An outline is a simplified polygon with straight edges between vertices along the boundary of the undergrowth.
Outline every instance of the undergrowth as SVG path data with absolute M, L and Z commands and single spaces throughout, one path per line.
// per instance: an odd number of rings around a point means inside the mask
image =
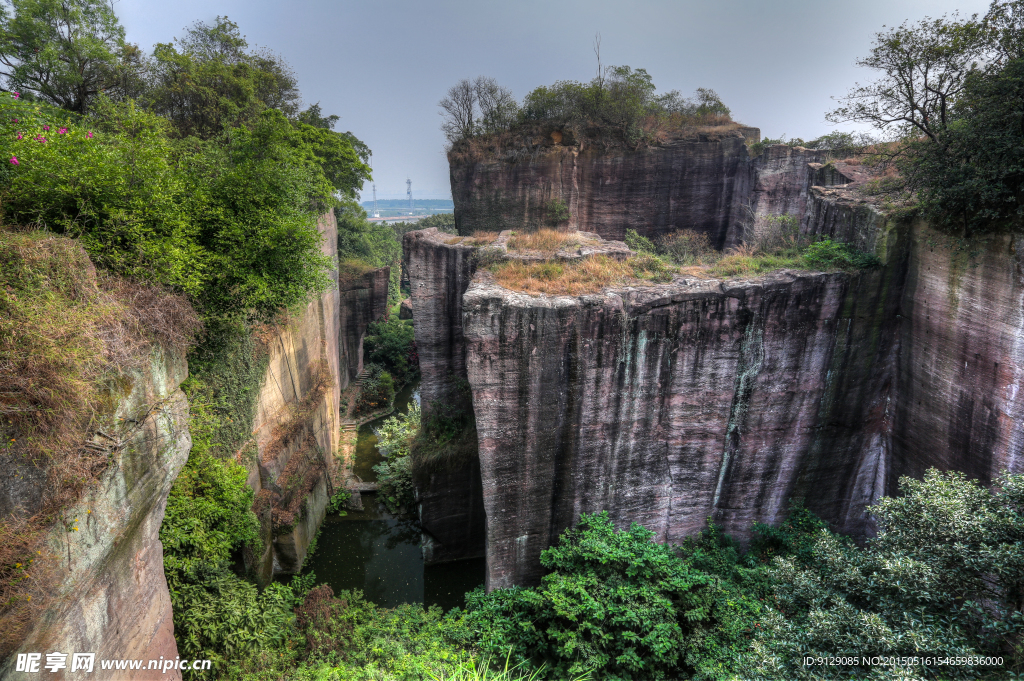
M 117 396 L 130 386 L 129 372 L 142 367 L 154 343 L 171 352 L 185 352 L 202 326 L 187 300 L 163 289 L 96 272 L 84 249 L 72 240 L 47 234 L 0 228 L 0 462 L 16 471 L 22 482 L 11 504 L 0 505 L 0 656 L 9 651 L 50 594 L 54 575 L 43 544 L 47 532 L 64 509 L 76 501 L 86 486 L 97 480 L 108 465 L 108 447 L 91 441 L 94 435 L 102 432 L 106 442 L 118 439 L 120 433 L 112 418 Z

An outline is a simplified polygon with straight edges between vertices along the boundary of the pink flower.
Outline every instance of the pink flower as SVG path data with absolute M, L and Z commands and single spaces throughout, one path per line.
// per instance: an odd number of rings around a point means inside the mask
M 63 127 L 58 130 L 58 134 L 64 135 L 63 134 L 67 133 L 68 129 L 65 127 Z
M 23 139 L 23 135 L 20 133 L 18 133 L 16 139 L 20 140 Z
M 16 157 L 12 155 L 10 159 L 10 163 L 15 166 L 19 165 L 19 161 Z
M 11 120 L 15 123 L 19 122 L 18 121 L 18 120 L 19 119 L 15 118 Z
M 43 130 L 48 132 L 50 130 L 50 126 L 48 125 L 44 125 L 43 128 Z
M 39 142 L 42 143 L 46 143 L 46 138 L 41 135 L 37 135 L 34 139 Z
M 15 99 L 19 99 L 20 97 L 20 92 L 13 92 L 13 96 Z
M 88 138 L 93 138 L 93 132 L 91 131 L 89 131 L 87 135 Z

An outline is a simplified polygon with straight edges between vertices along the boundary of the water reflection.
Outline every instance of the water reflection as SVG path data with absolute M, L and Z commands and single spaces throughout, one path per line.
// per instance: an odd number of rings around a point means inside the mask
M 323 523 L 314 555 L 307 562 L 303 572 L 315 572 L 317 583 L 328 583 L 336 593 L 346 589 L 361 589 L 368 600 L 384 607 L 393 607 L 403 603 L 421 603 L 440 606 L 446 610 L 464 605 L 464 593 L 484 583 L 485 559 L 475 559 L 424 567 L 421 546 L 421 529 L 414 519 L 390 515 L 372 493 L 363 493 L 364 511 L 328 516 Z M 377 439 L 372 429 L 383 420 L 378 419 L 359 428 L 353 471 L 364 481 L 377 481 L 372 467 L 382 460 L 377 449 Z M 420 403 L 418 380 L 396 394 L 396 413 L 406 413 L 411 402 Z

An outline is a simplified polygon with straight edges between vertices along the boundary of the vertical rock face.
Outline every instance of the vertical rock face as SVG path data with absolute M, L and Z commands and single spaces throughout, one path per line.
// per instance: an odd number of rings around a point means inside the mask
M 864 354 L 850 343 L 859 330 L 850 291 L 880 287 L 878 281 L 851 280 L 849 275 L 781 272 L 761 279 L 734 282 L 690 281 L 639 289 L 608 289 L 600 294 L 576 297 L 533 297 L 504 290 L 479 276 L 464 297 L 468 371 L 477 415 L 484 500 L 487 516 L 488 588 L 536 583 L 540 576 L 539 554 L 583 513 L 607 510 L 620 527 L 638 521 L 664 541 L 676 542 L 701 530 L 709 516 L 741 539 L 755 522 L 776 522 L 786 513 L 788 496 L 799 490 L 814 495 L 812 506 L 845 523 L 860 523 L 864 500 L 855 475 L 835 475 L 835 467 L 872 470 L 878 453 L 865 438 L 828 438 L 830 447 L 820 446 L 822 428 L 840 429 L 830 420 L 843 415 L 834 392 L 851 354 Z M 876 357 L 858 357 L 864 380 L 873 383 Z M 857 414 L 880 420 L 866 404 Z M 872 476 L 866 495 L 877 494 Z
M 842 162 L 824 164 L 816 151 L 777 146 L 747 164 L 737 162 L 727 183 L 711 159 L 729 144 L 724 140 L 691 140 L 645 152 L 580 153 L 560 146 L 538 149 L 513 163 L 495 160 L 451 164 L 460 231 L 539 225 L 544 201 L 565 196 L 576 227 L 618 238 L 628 226 L 650 236 L 677 227 L 703 228 L 719 246 L 734 244 L 744 226 L 739 214 L 793 214 L 803 234 L 826 235 L 877 255 L 884 266 L 855 274 L 782 271 L 754 279 L 724 281 L 677 278 L 668 285 L 611 288 L 585 296 L 532 296 L 499 288 L 487 270 L 474 273 L 468 248 L 429 231 L 405 235 L 425 387 L 442 396 L 447 376 L 466 376 L 472 386 L 486 527 L 487 588 L 534 584 L 540 577 L 539 554 L 584 512 L 608 510 L 619 526 L 639 521 L 670 542 L 698 532 L 709 517 L 742 540 L 753 522 L 778 522 L 794 497 L 841 531 L 863 537 L 876 529 L 864 509 L 883 495 L 897 494 L 900 475 L 919 476 L 932 465 L 989 481 L 1002 470 L 1024 471 L 1024 272 L 1016 236 L 1000 235 L 958 241 L 919 223 L 897 223 L 857 189 L 868 179 L 863 168 Z M 470 486 L 448 480 L 422 514 L 453 517 L 444 506 Z M 702 215 L 715 204 L 717 213 L 686 225 L 664 215 Z M 701 184 L 680 180 L 695 166 L 706 170 Z M 649 224 L 642 230 L 634 216 L 643 214 Z
M 819 162 L 824 156 L 823 152 L 781 144 L 769 146 L 753 163 L 751 170 L 753 178 L 751 194 L 747 202 L 748 214 L 793 215 L 802 220 L 807 212 L 810 188 L 815 183 L 815 169 L 808 164 Z
M 257 491 L 255 508 L 263 526 L 265 551 L 255 564 L 258 579 L 264 584 L 277 572 L 292 573 L 299 569 L 323 516 L 332 492 L 340 432 L 340 390 L 349 381 L 352 344 L 358 356 L 361 346 L 361 331 L 352 331 L 353 319 L 361 315 L 348 307 L 361 298 L 354 294 L 350 300 L 339 291 L 337 270 L 333 272 L 334 285 L 310 303 L 268 342 L 269 362 L 258 399 L 253 435 L 256 452 L 250 466 L 249 485 Z M 328 214 L 319 222 L 323 252 L 336 261 L 337 229 L 333 214 Z M 369 291 L 377 273 L 371 273 Z M 355 358 L 357 372 L 361 362 Z
M 370 271 L 360 276 L 340 282 L 340 309 L 341 383 L 342 390 L 362 372 L 363 364 L 362 340 L 368 325 L 386 314 L 388 310 L 387 304 L 388 300 L 390 268 L 386 267 Z
M 570 214 L 566 229 L 594 232 L 605 238 L 621 240 L 627 229 L 635 229 L 642 235 L 653 237 L 683 228 L 707 233 L 716 248 L 737 244 L 751 187 L 751 162 L 744 140 L 760 138 L 757 128 L 740 128 L 721 133 L 695 133 L 690 137 L 669 140 L 658 146 L 634 151 L 626 149 L 606 150 L 550 145 L 522 150 L 526 153 L 508 160 L 492 155 L 481 159 L 463 159 L 450 154 L 451 181 L 457 226 L 460 233 L 542 227 L 550 217 L 549 202 L 562 201 Z
M 917 222 L 912 227 L 900 330 L 904 340 L 899 366 L 897 403 L 893 446 L 896 464 L 890 474 L 919 476 L 930 466 L 964 471 L 968 475 L 988 482 L 1003 469 L 1019 472 L 1024 468 L 1024 288 L 1019 236 L 995 235 L 967 241 L 957 240 Z
M 70 668 L 71 652 L 95 652 L 98 673 L 99 659 L 130 659 L 147 660 L 177 656 L 170 599 L 164 575 L 162 546 L 158 538 L 170 487 L 187 459 L 192 444 L 188 429 L 188 404 L 179 386 L 189 373 L 184 356 L 156 349 L 152 352 L 149 363 L 130 376 L 130 388 L 118 397 L 115 419 L 121 425 L 110 461 L 98 484 L 90 488 L 75 506 L 65 511 L 65 517 L 76 520 L 80 531 L 68 532 L 59 523 L 50 534 L 49 545 L 60 560 L 60 581 L 53 601 L 21 646 L 0 665 L 0 678 L 9 679 L 38 677 L 14 671 L 18 652 L 43 653 L 57 651 L 68 654 L 68 669 L 56 673 L 42 672 L 47 678 L 63 679 Z M 180 679 L 180 672 L 162 673 L 142 671 L 103 672 L 110 679 Z
M 403 256 L 411 283 L 411 304 L 416 313 L 415 335 L 422 376 L 420 391 L 425 411 L 429 412 L 431 403 L 447 398 L 455 379 L 466 379 L 465 350 L 462 322 L 462 299 L 476 268 L 470 257 L 475 249 L 468 245 L 446 243 L 457 239 L 434 228 L 426 230 L 407 232 L 403 239 Z
M 404 258 L 411 285 L 411 305 L 416 315 L 415 334 L 422 378 L 420 389 L 424 415 L 429 415 L 433 404 L 450 400 L 459 381 L 466 379 L 466 350 L 462 321 L 463 297 L 475 270 L 471 255 L 475 249 L 469 246 L 445 243 L 457 240 L 433 228 L 404 235 Z M 480 468 L 476 459 L 438 470 L 417 470 L 415 479 L 420 506 L 420 522 L 426 535 L 425 559 L 428 564 L 481 556 L 484 552 L 485 517 L 480 490 Z

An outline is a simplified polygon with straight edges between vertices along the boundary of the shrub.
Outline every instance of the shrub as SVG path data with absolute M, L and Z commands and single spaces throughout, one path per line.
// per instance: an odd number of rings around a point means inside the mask
M 393 320 L 373 322 L 368 326 L 364 340 L 364 356 L 369 362 L 383 366 L 400 386 L 415 380 L 419 373 L 418 356 L 414 336 L 414 329 L 400 320 Z
M 719 257 L 719 253 L 712 245 L 707 233 L 690 230 L 680 230 L 663 236 L 658 239 L 657 249 L 658 253 L 663 254 L 677 264 L 684 265 L 704 264 L 715 260 Z
M 569 220 L 571 216 L 570 210 L 564 201 L 560 199 L 553 199 L 544 204 L 545 219 L 551 226 L 556 226 Z
M 991 491 L 957 472 L 944 473 L 931 469 L 922 480 L 900 478 L 901 497 L 883 499 L 871 509 L 879 520 L 879 535 L 862 549 L 809 522 L 798 528 L 803 554 L 775 559 L 769 573 L 775 591 L 774 606 L 766 612 L 747 665 L 765 679 L 799 678 L 800 656 L 825 654 L 837 657 L 852 655 L 905 656 L 919 661 L 890 669 L 904 678 L 1005 678 L 1021 670 L 1023 660 L 1019 642 L 1024 626 L 1020 613 L 1024 583 L 1024 541 L 1024 476 L 1002 475 Z M 928 656 L 1005 656 L 1006 666 L 952 668 L 923 662 Z M 816 670 L 820 679 L 867 678 L 871 669 L 841 667 Z
M 562 534 L 557 545 L 542 552 L 541 562 L 548 571 L 540 587 L 496 590 L 486 595 L 481 588 L 467 595 L 466 613 L 452 616 L 464 635 L 486 654 L 503 656 L 510 646 L 513 660 L 543 667 L 549 679 L 593 672 L 598 678 L 619 679 L 641 678 L 646 679 L 680 678 L 681 673 L 694 671 L 693 663 L 701 653 L 696 641 L 705 643 L 719 625 L 717 580 L 681 559 L 670 547 L 652 542 L 653 533 L 634 523 L 628 530 L 616 531 L 606 513 L 581 516 L 580 523 Z
M 634 251 L 644 253 L 655 253 L 656 249 L 652 241 L 646 237 L 639 235 L 635 229 L 627 229 L 624 240 L 627 246 Z
M 873 254 L 858 251 L 841 242 L 835 242 L 827 238 L 820 241 L 810 244 L 803 255 L 804 262 L 810 267 L 817 269 L 873 269 L 881 266 L 881 261 Z
M 378 451 L 385 460 L 374 467 L 377 476 L 379 487 L 378 499 L 383 501 L 390 511 L 397 514 L 403 507 L 410 509 L 414 501 L 415 490 L 413 483 L 410 453 L 413 439 L 417 436 L 420 426 L 420 411 L 416 402 L 410 402 L 408 413 L 388 418 L 375 430 L 378 441 Z
M 366 374 L 355 407 L 355 414 L 362 414 L 390 408 L 395 396 L 395 384 L 391 375 L 380 365 L 371 363 L 364 366 Z

